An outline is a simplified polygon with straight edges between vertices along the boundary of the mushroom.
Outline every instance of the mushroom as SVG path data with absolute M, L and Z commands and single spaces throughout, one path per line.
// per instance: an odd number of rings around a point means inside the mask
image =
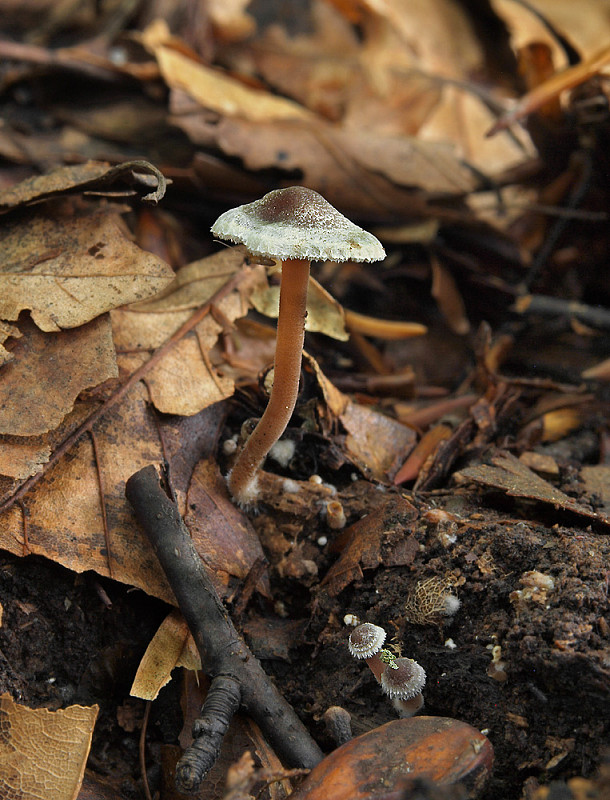
M 376 680 L 380 682 L 383 673 L 389 663 L 380 656 L 384 653 L 382 646 L 386 637 L 386 632 L 383 628 L 372 623 L 365 622 L 359 625 L 351 632 L 348 642 L 348 647 L 351 655 L 357 659 L 365 659 L 367 664 L 375 676 Z
M 422 666 L 412 659 L 400 657 L 394 660 L 392 669 L 385 669 L 381 675 L 380 683 L 384 692 L 392 699 L 394 706 L 400 716 L 411 716 L 423 707 L 423 697 L 422 692 L 426 679 L 426 673 Z
M 257 473 L 269 450 L 285 430 L 294 410 L 298 392 L 304 336 L 307 292 L 311 260 L 350 261 L 376 261 L 385 258 L 384 248 L 375 237 L 352 223 L 315 191 L 300 185 L 270 192 L 259 200 L 222 213 L 210 230 L 221 239 L 244 245 L 254 256 L 282 261 L 282 271 L 273 386 L 267 408 L 239 455 L 228 477 L 229 490 L 235 501 L 246 507 L 255 503 L 258 494 Z

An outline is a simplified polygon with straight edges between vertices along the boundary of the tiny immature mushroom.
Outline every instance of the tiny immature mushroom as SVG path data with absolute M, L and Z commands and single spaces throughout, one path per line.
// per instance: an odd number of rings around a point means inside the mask
M 422 708 L 424 703 L 422 691 L 426 681 L 426 673 L 419 663 L 411 659 L 401 657 L 394 660 L 394 669 L 388 669 L 382 674 L 380 682 L 383 690 L 392 700 L 395 709 L 401 717 L 411 717 Z
M 352 223 L 315 191 L 300 185 L 273 191 L 256 201 L 225 212 L 212 226 L 212 233 L 219 238 L 244 245 L 255 256 L 282 261 L 282 271 L 273 386 L 267 407 L 257 426 L 248 439 L 228 477 L 229 492 L 239 504 L 247 506 L 255 503 L 258 494 L 257 473 L 269 450 L 286 429 L 296 405 L 301 366 L 310 264 L 311 260 L 349 261 L 376 261 L 385 258 L 383 247 L 375 237 Z
M 380 682 L 382 674 L 388 665 L 385 655 L 387 651 L 381 650 L 386 638 L 386 632 L 382 627 L 366 622 L 359 625 L 351 632 L 348 642 L 348 647 L 351 655 L 357 659 L 365 659 L 367 664 L 373 673 L 377 681 Z
M 380 682 L 384 692 L 392 698 L 406 699 L 410 699 L 421 693 L 425 684 L 426 674 L 423 668 L 419 663 L 410 658 L 399 657 L 394 660 L 395 669 L 387 669 L 382 674 Z

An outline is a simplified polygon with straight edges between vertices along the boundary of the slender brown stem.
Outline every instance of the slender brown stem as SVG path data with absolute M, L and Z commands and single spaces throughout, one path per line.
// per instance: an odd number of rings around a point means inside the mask
M 229 476 L 228 483 L 231 494 L 240 504 L 248 505 L 256 500 L 256 473 L 272 446 L 280 437 L 286 428 L 294 410 L 298 394 L 305 326 L 307 293 L 310 265 L 309 260 L 292 259 L 283 262 L 273 382 L 273 386 L 269 402 L 261 419 L 242 450 Z

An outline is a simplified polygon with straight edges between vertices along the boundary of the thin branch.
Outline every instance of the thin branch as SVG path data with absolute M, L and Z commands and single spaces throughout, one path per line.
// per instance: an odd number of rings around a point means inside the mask
M 92 428 L 88 431 L 92 443 L 95 466 L 95 470 L 97 479 L 100 498 L 100 505 L 107 555 L 108 572 L 110 577 L 113 577 L 112 563 L 110 541 L 110 535 L 107 518 L 104 484 L 96 435 Z
M 278 755 L 288 766 L 310 768 L 316 765 L 322 758 L 322 753 L 292 708 L 278 691 L 236 630 L 219 598 L 175 504 L 171 502 L 161 487 L 155 466 L 147 466 L 130 477 L 126 485 L 126 496 L 155 551 L 193 636 L 201 657 L 204 672 L 213 679 L 221 675 L 239 684 L 241 707 L 258 725 Z

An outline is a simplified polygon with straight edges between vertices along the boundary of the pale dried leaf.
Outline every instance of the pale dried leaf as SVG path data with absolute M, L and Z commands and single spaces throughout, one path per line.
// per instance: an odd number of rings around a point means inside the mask
M 221 375 L 222 365 L 213 365 L 209 354 L 222 331 L 237 319 L 246 315 L 250 306 L 247 295 L 261 284 L 266 284 L 264 267 L 253 267 L 245 276 L 238 290 L 224 297 L 202 321 L 167 353 L 163 360 L 149 371 L 146 380 L 153 403 L 163 413 L 191 415 L 233 394 L 234 384 L 232 377 Z M 152 351 L 174 334 L 191 315 L 193 309 L 203 305 L 243 267 L 243 248 L 227 248 L 214 255 L 183 267 L 169 287 L 157 297 L 150 301 L 112 312 L 114 339 L 120 367 L 132 373 L 148 356 L 134 351 Z
M 421 127 L 419 132 L 422 142 L 452 142 L 455 148 L 456 157 L 465 160 L 486 174 L 498 173 L 520 164 L 527 158 L 535 156 L 535 151 L 527 133 L 522 129 L 515 129 L 510 137 L 506 132 L 500 136 L 488 138 L 486 134 L 497 118 L 475 94 L 459 87 L 447 85 L 443 87 L 442 96 L 433 113 Z
M 481 44 L 464 9 L 451 0 L 363 0 L 363 5 L 370 13 L 362 22 L 366 44 L 362 58 L 372 71 L 378 73 L 397 64 L 415 66 L 424 71 L 447 77 L 465 77 L 480 68 L 484 60 Z
M 0 433 L 21 436 L 35 436 L 56 428 L 71 410 L 78 395 L 85 389 L 99 385 L 109 378 L 117 377 L 118 373 L 109 317 L 105 315 L 77 328 L 50 334 L 42 333 L 29 319 L 18 323 L 22 334 L 12 350 L 13 360 L 2 368 L 0 386 Z
M 530 0 L 530 5 L 552 24 L 578 49 L 585 59 L 606 44 L 610 35 L 610 6 L 606 0 L 580 0 L 577 7 L 570 3 L 560 3 L 555 0 Z M 543 24 L 528 8 L 510 0 L 491 0 L 491 6 L 507 26 L 511 34 L 511 44 L 515 50 L 535 42 L 543 42 L 551 48 L 555 67 L 560 70 L 568 66 L 565 52 Z
M 206 7 L 207 13 L 213 25 L 216 36 L 224 41 L 239 41 L 246 38 L 255 32 L 256 23 L 252 16 L 246 13 L 246 9 L 250 3 L 250 0 L 207 0 Z
M 98 705 L 87 707 L 75 705 L 52 712 L 45 708 L 34 709 L 15 703 L 8 694 L 3 694 L 0 699 L 0 796 L 9 800 L 76 800 L 80 790 L 98 711 Z
M 296 103 L 259 89 L 255 89 L 217 69 L 209 67 L 197 60 L 194 54 L 187 54 L 178 49 L 166 26 L 164 31 L 162 22 L 157 20 L 153 28 L 152 26 L 143 33 L 142 38 L 148 48 L 154 53 L 163 77 L 170 88 L 183 90 L 202 107 L 224 115 L 240 117 L 255 121 L 264 121 L 311 118 L 312 114 Z
M 309 280 L 307 303 L 307 313 L 305 329 L 311 332 L 318 332 L 340 341 L 346 341 L 350 338 L 345 328 L 345 318 L 342 306 L 311 276 Z M 280 287 L 276 285 L 259 288 L 250 294 L 250 299 L 254 307 L 258 312 L 270 317 L 277 318 L 279 310 L 279 299 Z
M 130 311 L 154 313 L 163 313 L 183 311 L 196 308 L 208 302 L 246 263 L 246 248 L 240 246 L 224 247 L 216 253 L 181 267 L 176 274 L 174 280 L 152 298 L 131 306 Z M 254 268 L 253 280 L 255 284 L 264 277 L 264 268 Z
M 108 310 L 152 295 L 168 284 L 174 273 L 161 259 L 142 250 L 133 243 L 118 211 L 112 207 L 77 206 L 65 201 L 60 204 L 48 205 L 7 220 L 0 232 L 0 318 L 16 320 L 22 310 L 29 309 L 35 322 L 42 330 L 53 331 L 80 326 Z
M 112 191 L 113 197 L 120 193 L 126 196 L 134 194 L 134 186 L 148 191 L 152 188 L 157 187 L 154 193 L 150 193 L 142 199 L 156 202 L 164 196 L 166 186 L 165 179 L 156 167 L 145 161 L 125 162 L 116 166 L 93 161 L 82 164 L 60 167 L 46 174 L 28 179 L 0 193 L 0 211 L 6 211 L 60 195 L 78 192 L 102 193 Z M 121 183 L 125 185 L 121 191 Z
M 179 610 L 173 610 L 166 616 L 149 644 L 139 665 L 130 691 L 130 695 L 146 700 L 155 700 L 159 692 L 171 679 L 171 673 L 174 668 L 182 666 L 185 661 L 189 664 L 191 669 L 201 669 L 201 663 L 196 650 L 191 654 L 194 644 L 187 625 Z

